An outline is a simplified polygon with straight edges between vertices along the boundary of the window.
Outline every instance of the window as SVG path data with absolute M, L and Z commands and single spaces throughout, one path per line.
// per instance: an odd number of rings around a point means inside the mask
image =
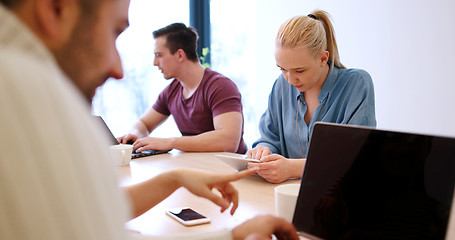
M 139 0 L 131 0 L 129 12 L 130 27 L 117 39 L 117 47 L 122 60 L 124 71 L 124 78 L 120 81 L 114 79 L 110 79 L 102 86 L 98 88 L 92 103 L 92 114 L 102 116 L 115 136 L 120 136 L 129 131 L 132 126 L 137 120 L 155 101 L 161 90 L 170 83 L 164 79 L 160 71 L 153 65 L 154 55 L 154 41 L 152 33 L 155 30 L 174 22 L 181 22 L 188 25 L 189 13 L 189 6 L 188 1 L 176 0 L 159 1 Z M 163 136 L 177 136 L 181 134 L 176 127 L 172 117 L 152 134 L 154 135 Z
M 117 39 L 117 46 L 124 66 L 124 79 L 120 81 L 109 79 L 102 87 L 98 88 L 92 104 L 92 110 L 93 114 L 102 116 L 116 137 L 126 133 L 143 113 L 154 103 L 158 95 L 170 82 L 165 80 L 157 67 L 153 66 L 154 52 L 154 46 L 153 31 L 174 22 L 182 22 L 189 26 L 189 1 L 176 0 L 160 1 L 138 0 L 131 0 L 130 10 L 130 27 Z M 212 0 L 210 4 L 211 43 L 210 54 L 212 69 L 232 79 L 238 87 L 242 95 L 244 118 L 244 139 L 249 147 L 259 136 L 257 124 L 264 109 L 256 109 L 257 103 L 256 90 L 255 39 L 255 17 L 256 1 L 230 0 L 232 1 Z M 153 132 L 152 136 L 168 137 L 181 136 L 171 116 L 167 121 Z
M 256 24 L 255 21 L 256 1 L 232 0 L 228 1 L 216 0 L 212 0 L 210 3 L 211 32 L 212 36 L 211 43 L 211 63 L 212 69 L 219 72 L 228 77 L 236 83 L 242 95 L 244 119 L 244 139 L 250 149 L 252 144 L 259 137 L 258 126 L 258 121 L 264 110 L 255 108 L 257 99 L 254 89 L 256 89 L 256 69 L 255 28 Z

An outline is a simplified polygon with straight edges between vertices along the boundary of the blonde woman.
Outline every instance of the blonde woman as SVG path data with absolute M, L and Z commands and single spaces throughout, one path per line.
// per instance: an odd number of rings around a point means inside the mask
M 296 16 L 286 21 L 279 29 L 276 39 L 275 57 L 277 66 L 282 72 L 275 82 L 269 97 L 268 108 L 260 119 L 259 128 L 261 136 L 247 153 L 248 157 L 259 159 L 262 163 L 251 163 L 249 167 L 260 167 L 258 174 L 268 181 L 274 183 L 282 182 L 290 178 L 301 178 L 304 168 L 311 136 L 314 125 L 317 121 L 368 126 L 376 126 L 374 98 L 374 89 L 371 77 L 366 71 L 358 69 L 347 69 L 341 64 L 332 24 L 328 12 L 317 10 L 306 16 Z

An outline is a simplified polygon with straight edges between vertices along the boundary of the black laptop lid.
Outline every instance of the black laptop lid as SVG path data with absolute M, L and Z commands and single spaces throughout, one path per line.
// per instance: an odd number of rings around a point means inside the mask
M 302 231 L 326 239 L 443 239 L 446 233 L 455 182 L 455 139 L 451 138 L 387 131 L 341 125 L 317 123 L 314 130 L 293 221 L 298 231 Z

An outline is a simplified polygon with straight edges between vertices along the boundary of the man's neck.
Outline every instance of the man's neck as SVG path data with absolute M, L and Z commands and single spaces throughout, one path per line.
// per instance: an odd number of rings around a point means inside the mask
M 205 69 L 199 62 L 192 62 L 185 66 L 184 68 L 180 75 L 177 79 L 182 85 L 185 92 L 189 92 L 192 94 L 194 91 L 199 85 L 204 75 Z

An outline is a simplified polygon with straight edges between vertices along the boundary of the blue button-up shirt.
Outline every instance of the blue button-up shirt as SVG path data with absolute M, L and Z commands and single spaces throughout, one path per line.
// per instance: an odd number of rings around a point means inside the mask
M 288 158 L 306 158 L 309 146 L 311 135 L 316 121 L 368 126 L 376 127 L 374 96 L 374 87 L 371 77 L 366 71 L 357 69 L 342 69 L 335 67 L 329 73 L 322 87 L 318 97 L 320 103 L 314 113 L 308 126 L 304 120 L 304 116 L 307 110 L 307 106 L 304 97 L 294 86 L 290 85 L 281 74 L 275 82 L 272 91 L 269 96 L 268 108 L 262 116 L 259 123 L 260 138 L 253 144 L 253 148 L 258 145 L 269 147 L 272 153 L 277 153 Z

